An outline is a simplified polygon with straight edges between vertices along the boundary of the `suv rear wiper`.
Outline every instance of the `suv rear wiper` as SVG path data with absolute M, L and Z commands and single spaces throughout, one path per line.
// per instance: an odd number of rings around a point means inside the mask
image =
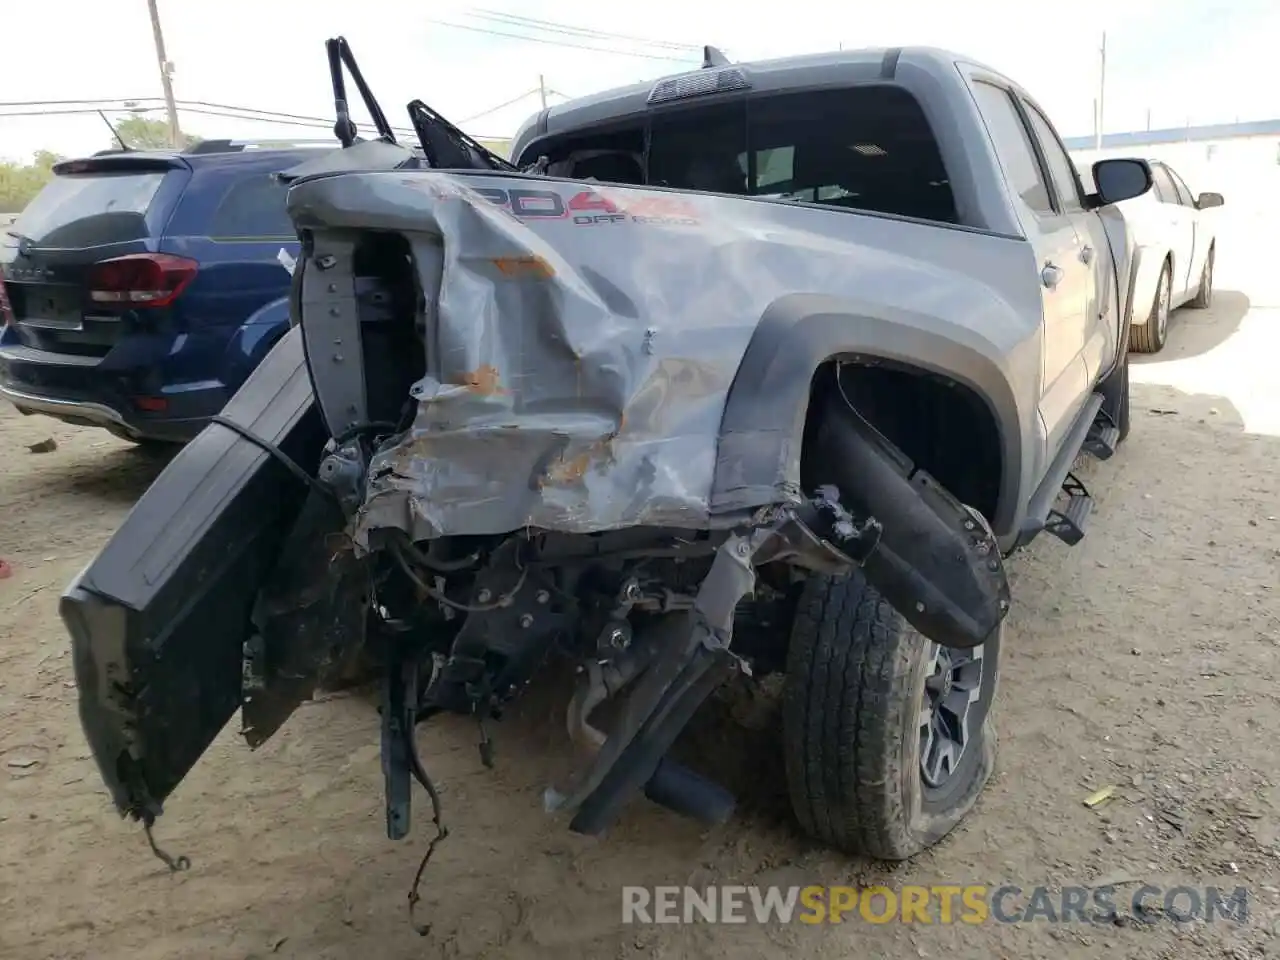
M 37 245 L 35 241 L 27 235 L 11 229 L 5 229 L 5 234 L 17 240 L 18 244 L 17 250 L 19 256 L 28 256 Z
M 350 74 L 374 123 L 380 140 L 395 145 L 397 140 L 378 103 L 360 71 L 346 38 L 340 36 L 326 41 L 336 115 L 334 133 L 344 148 L 351 146 L 357 140 L 357 127 L 350 117 L 343 72 L 344 66 Z

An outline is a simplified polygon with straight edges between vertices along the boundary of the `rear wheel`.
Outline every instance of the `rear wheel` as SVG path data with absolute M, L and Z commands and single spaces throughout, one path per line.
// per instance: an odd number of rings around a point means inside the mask
M 1130 327 L 1130 349 L 1134 352 L 1150 354 L 1159 352 L 1166 343 L 1169 322 L 1171 298 L 1171 283 L 1172 271 L 1167 259 L 1162 269 L 1147 322 L 1141 326 Z
M 1206 309 L 1210 307 L 1212 302 L 1214 275 L 1215 247 L 1211 247 L 1207 254 L 1196 296 L 1188 305 L 1197 309 Z
M 813 577 L 804 589 L 792 628 L 784 703 L 784 743 L 787 777 L 794 811 L 803 830 L 820 841 L 846 852 L 888 860 L 904 860 L 938 842 L 970 812 L 993 770 L 997 742 L 989 711 L 997 686 L 1001 628 L 984 644 L 971 650 L 945 649 L 923 637 L 856 572 L 846 577 Z

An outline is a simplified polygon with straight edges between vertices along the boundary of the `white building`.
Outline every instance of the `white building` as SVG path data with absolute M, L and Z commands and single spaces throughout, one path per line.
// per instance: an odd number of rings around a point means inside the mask
M 1101 151 L 1096 150 L 1092 137 L 1067 138 L 1065 144 L 1083 173 L 1095 160 L 1105 157 L 1134 156 L 1163 161 L 1175 169 L 1193 191 L 1211 190 L 1223 193 L 1229 202 L 1246 190 L 1280 200 L 1280 120 L 1274 120 L 1113 134 L 1104 135 Z

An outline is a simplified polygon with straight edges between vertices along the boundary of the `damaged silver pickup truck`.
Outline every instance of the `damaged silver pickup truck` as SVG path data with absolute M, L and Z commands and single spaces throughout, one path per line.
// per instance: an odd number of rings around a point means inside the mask
M 1071 469 L 1082 450 L 1106 460 L 1127 433 L 1131 246 L 1113 204 L 1149 190 L 1152 174 L 1143 160 L 1099 161 L 1088 196 L 1046 116 L 1021 87 L 991 70 L 941 51 L 893 48 L 734 65 L 709 47 L 701 70 L 544 109 L 519 134 L 507 164 L 415 100 L 408 109 L 421 145 L 399 146 L 341 40 L 329 44 L 342 147 L 292 171 L 288 205 L 302 243 L 292 289 L 294 326 L 215 421 L 171 462 L 61 602 L 74 650 L 83 725 L 117 808 L 147 824 L 237 709 L 250 745 L 267 740 L 301 702 L 355 669 L 379 677 L 388 835 L 406 835 L 414 778 L 436 796 L 412 731 L 441 710 L 474 716 L 484 729 L 548 661 L 569 659 L 580 679 L 563 716 L 577 766 L 546 784 L 545 804 L 581 833 L 603 832 L 637 795 L 713 824 L 731 815 L 733 796 L 667 752 L 701 703 L 737 673 L 785 672 L 785 762 L 796 815 L 805 832 L 845 851 L 901 860 L 937 841 L 972 808 L 993 767 L 991 708 L 1010 593 L 1003 559 L 1044 530 L 1071 544 L 1083 535 L 1093 501 Z M 370 107 L 380 136 L 360 141 L 347 114 L 344 64 Z

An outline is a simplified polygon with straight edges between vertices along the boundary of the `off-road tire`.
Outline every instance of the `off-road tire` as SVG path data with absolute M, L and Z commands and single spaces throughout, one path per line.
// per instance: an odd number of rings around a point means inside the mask
M 1140 326 L 1130 326 L 1130 350 L 1137 353 L 1150 354 L 1158 353 L 1164 347 L 1167 340 L 1168 319 L 1162 327 L 1158 319 L 1161 308 L 1161 294 L 1171 297 L 1171 281 L 1172 273 L 1170 263 L 1166 260 L 1164 264 L 1146 323 Z
M 1205 262 L 1196 296 L 1186 305 L 1196 309 L 1206 309 L 1211 306 L 1213 293 L 1214 265 L 1216 249 L 1216 245 L 1210 247 Z
M 984 682 L 989 684 L 980 713 L 972 717 L 971 738 L 951 777 L 936 790 L 925 787 L 920 765 L 920 719 L 925 677 L 930 665 L 930 644 L 867 583 L 859 570 L 845 577 L 812 577 L 805 585 L 792 626 L 783 707 L 785 765 L 793 809 L 804 832 L 844 852 L 886 860 L 904 860 L 937 843 L 970 813 L 994 768 L 997 738 L 988 712 L 997 688 L 1001 628 L 984 646 Z

